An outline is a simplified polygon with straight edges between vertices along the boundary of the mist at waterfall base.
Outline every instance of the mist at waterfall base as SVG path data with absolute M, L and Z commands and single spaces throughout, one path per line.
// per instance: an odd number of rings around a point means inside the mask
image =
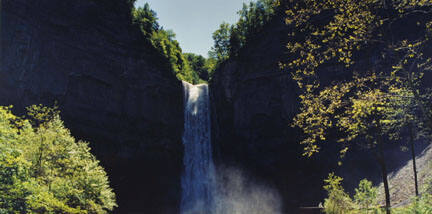
M 276 191 L 264 185 L 261 185 L 243 173 L 240 169 L 236 169 L 227 167 L 215 167 L 212 154 L 209 91 L 207 84 L 193 85 L 183 81 L 184 93 L 184 119 L 185 117 L 183 138 L 184 150 L 184 172 L 181 179 L 182 191 L 182 197 L 180 207 L 180 214 L 280 214 L 282 208 L 280 198 Z

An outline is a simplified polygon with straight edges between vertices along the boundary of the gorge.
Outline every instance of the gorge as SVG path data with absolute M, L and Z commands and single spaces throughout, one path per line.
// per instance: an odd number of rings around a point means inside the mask
M 207 84 L 194 85 L 177 79 L 168 59 L 161 54 L 132 22 L 129 1 L 95 0 L 65 1 L 51 0 L 1 0 L 0 105 L 13 105 L 17 114 L 22 114 L 27 106 L 34 104 L 58 105 L 65 124 L 76 138 L 89 141 L 93 152 L 106 170 L 117 198 L 118 207 L 113 213 L 186 214 L 206 213 L 217 214 L 264 214 L 297 213 L 298 207 L 318 205 L 327 196 L 322 187 L 327 174 L 334 171 L 345 178 L 345 187 L 351 194 L 361 178 L 367 178 L 376 184 L 380 182 L 379 171 L 372 153 L 357 145 L 350 149 L 342 166 L 338 166 L 340 145 L 335 141 L 329 141 L 319 154 L 310 158 L 302 157 L 303 146 L 298 143 L 304 136 L 300 130 L 291 126 L 293 119 L 300 109 L 299 89 L 288 68 L 281 69 L 280 63 L 287 59 L 288 36 L 295 28 L 286 24 L 284 11 L 280 11 L 234 55 L 220 64 Z M 399 145 L 387 145 L 386 150 L 389 171 L 395 171 L 408 163 L 410 155 L 400 151 Z M 372 48 L 356 56 L 359 62 L 353 67 L 358 70 L 379 64 L 376 48 Z M 331 65 L 322 69 L 326 72 L 324 81 L 330 82 L 343 76 L 341 66 Z M 414 28 L 417 19 L 432 19 L 426 15 L 416 19 L 405 19 L 403 24 Z M 430 144 L 422 141 L 418 143 L 418 155 Z

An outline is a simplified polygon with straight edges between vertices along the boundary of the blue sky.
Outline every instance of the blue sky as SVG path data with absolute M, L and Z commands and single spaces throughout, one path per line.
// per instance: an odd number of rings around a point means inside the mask
M 176 37 L 179 42 L 184 52 L 189 52 L 203 55 L 203 56 L 207 57 L 207 53 L 213 44 L 212 35 L 213 32 L 218 29 L 219 25 L 224 21 L 232 24 L 236 22 L 238 18 L 238 14 L 236 12 L 242 8 L 243 2 L 247 3 L 252 0 L 138 0 L 136 3 L 136 7 L 144 5 L 145 1 L 149 3 L 151 8 L 156 12 L 159 19 L 159 24 L 165 28 L 163 29 L 171 29 L 176 33 Z

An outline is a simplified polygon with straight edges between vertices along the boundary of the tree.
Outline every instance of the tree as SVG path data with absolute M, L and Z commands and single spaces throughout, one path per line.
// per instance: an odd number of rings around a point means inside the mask
M 171 30 L 165 30 L 161 29 L 155 32 L 154 31 L 151 41 L 153 45 L 168 61 L 171 66 L 170 66 L 178 79 L 186 81 L 195 84 L 199 82 L 199 77 L 197 73 L 192 69 L 190 64 L 186 57 L 183 53 L 179 43 L 175 39 L 175 33 Z
M 227 23 L 222 23 L 219 27 L 219 29 L 214 32 L 212 37 L 214 41 L 214 45 L 211 50 L 213 56 L 214 55 L 219 61 L 223 61 L 229 57 L 230 49 L 230 44 L 231 26 Z
M 157 21 L 158 20 L 156 12 L 150 9 L 150 7 L 148 3 L 144 3 L 144 7 L 132 8 L 132 23 L 138 26 L 146 38 L 150 38 L 153 34 L 155 32 L 159 30 L 159 25 Z
M 210 57 L 216 58 L 220 62 L 221 62 L 233 56 L 238 56 L 240 49 L 255 35 L 263 30 L 263 28 L 271 19 L 280 5 L 280 2 L 276 0 L 259 0 L 255 2 L 251 2 L 248 4 L 244 3 L 242 9 L 237 13 L 240 17 L 236 24 L 231 25 L 227 23 L 222 23 L 217 30 L 213 33 L 214 45 L 209 53 Z
M 325 199 L 324 206 L 324 212 L 328 214 L 340 214 L 347 213 L 352 209 L 354 208 L 354 204 L 349 196 L 344 190 L 341 184 L 343 180 L 342 178 L 335 175 L 333 174 L 335 173 L 330 173 L 327 179 L 324 180 L 325 184 L 324 188 L 328 193 L 328 198 Z
M 30 181 L 29 176 L 31 164 L 23 157 L 23 152 L 18 149 L 17 147 L 19 135 L 18 130 L 15 126 L 14 123 L 18 118 L 10 112 L 9 107 L 1 107 L 0 110 L 0 213 L 15 213 L 13 212 L 25 213 L 27 210 L 26 202 L 25 198 L 28 197 L 31 193 L 25 185 Z M 29 128 L 28 124 L 22 128 L 25 129 Z
M 355 202 L 359 205 L 360 209 L 365 209 L 367 214 L 369 209 L 370 208 L 376 206 L 377 202 L 376 200 L 377 194 L 377 188 L 373 187 L 372 182 L 371 182 L 366 179 L 364 179 L 360 181 L 358 188 L 355 189 L 356 194 L 355 192 L 354 198 Z
M 204 81 L 208 81 L 210 76 L 209 68 L 210 67 L 206 67 L 207 63 L 207 59 L 200 55 L 198 55 L 191 53 L 186 53 L 184 54 L 187 61 L 188 61 L 190 65 L 192 70 L 197 74 L 200 79 Z
M 209 80 L 211 79 L 216 69 L 217 65 L 217 63 L 218 63 L 216 59 L 212 57 L 208 57 L 210 58 L 207 58 L 206 62 L 204 68 L 205 66 L 205 70 L 207 70 L 209 78 L 207 79 Z
M 190 63 L 182 52 L 179 42 L 175 39 L 176 35 L 172 30 L 165 30 L 159 25 L 157 16 L 156 12 L 151 9 L 147 2 L 144 7 L 132 8 L 132 23 L 139 28 L 145 39 L 150 42 L 155 49 L 165 58 L 167 62 L 167 66 L 170 67 L 178 79 L 186 81 L 195 84 L 201 81 L 198 74 L 191 66 Z
M 34 118 L 36 122 L 17 117 L 12 114 L 9 107 L 0 107 L 0 172 L 1 176 L 0 189 L 0 211 L 12 213 L 107 213 L 117 206 L 115 202 L 115 196 L 109 185 L 107 175 L 96 159 L 91 153 L 87 143 L 75 140 L 64 126 L 56 110 L 51 109 L 41 106 L 31 106 L 29 110 L 29 117 Z
M 409 65 L 405 67 L 420 69 L 416 60 L 407 60 L 406 57 L 421 58 L 423 68 L 427 67 L 428 61 L 422 53 L 414 55 L 408 51 L 411 47 L 419 46 L 426 47 L 429 42 L 428 31 L 431 20 L 431 1 L 417 0 L 392 2 L 390 7 L 387 1 L 379 2 L 371 0 L 362 1 L 354 0 L 333 1 L 325 0 L 321 1 L 303 0 L 301 1 L 289 1 L 286 23 L 294 26 L 296 30 L 292 33 L 290 41 L 287 46 L 291 54 L 285 66 L 294 69 L 293 76 L 302 92 L 300 96 L 302 107 L 294 122 L 295 126 L 302 128 L 307 137 L 301 142 L 306 145 L 305 150 L 305 155 L 311 155 L 319 151 L 318 142 L 326 141 L 326 136 L 330 131 L 339 130 L 344 137 L 338 142 L 364 142 L 367 148 L 376 148 L 378 162 L 381 166 L 386 198 L 387 213 L 390 212 L 390 201 L 383 147 L 383 143 L 390 140 L 398 131 L 394 128 L 404 125 L 400 112 L 405 104 L 394 106 L 395 100 L 400 103 L 411 102 L 403 98 L 405 93 L 412 93 L 408 97 L 413 98 L 418 105 L 425 119 L 431 110 L 426 108 L 424 98 L 428 95 L 419 93 L 421 79 L 419 75 L 411 76 L 413 69 L 397 70 L 402 66 L 394 66 L 401 63 Z M 405 19 L 409 16 L 416 20 L 418 33 L 414 38 L 404 34 L 398 35 L 393 34 L 395 23 Z M 379 63 L 371 64 L 370 67 L 355 68 L 356 55 L 373 47 Z M 346 73 L 333 82 L 322 81 L 323 68 L 330 65 L 338 65 L 345 68 Z M 342 155 L 347 151 L 348 147 L 345 143 Z

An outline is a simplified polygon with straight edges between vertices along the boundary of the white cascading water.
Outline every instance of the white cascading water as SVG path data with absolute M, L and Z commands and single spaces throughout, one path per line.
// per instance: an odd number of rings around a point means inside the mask
M 281 214 L 281 206 L 279 195 L 270 188 L 255 183 L 253 179 L 248 176 L 243 175 L 241 171 L 229 168 L 223 169 L 219 165 L 217 175 L 216 174 L 212 155 L 211 136 L 209 92 L 208 85 L 205 84 L 195 85 L 183 81 L 184 93 L 184 131 L 183 135 L 184 155 L 183 161 L 184 167 L 184 172 L 181 179 L 182 195 L 180 207 L 180 214 Z
M 183 81 L 184 93 L 184 131 L 183 135 L 184 155 L 183 164 L 184 162 L 184 173 L 181 179 L 182 191 L 182 196 L 180 210 L 180 214 L 212 214 L 214 209 L 215 185 L 215 172 L 212 154 L 210 124 L 210 110 L 208 85 L 204 84 L 197 85 L 193 85 Z

